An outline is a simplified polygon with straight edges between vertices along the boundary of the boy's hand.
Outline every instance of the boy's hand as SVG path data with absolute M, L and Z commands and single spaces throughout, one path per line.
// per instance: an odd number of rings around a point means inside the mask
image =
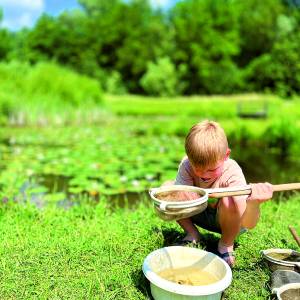
M 252 201 L 256 201 L 260 203 L 263 202 L 264 202 L 272 198 L 273 194 L 273 189 L 272 184 L 265 182 L 267 183 L 264 183 L 250 184 L 252 192 L 248 198 L 248 200 Z

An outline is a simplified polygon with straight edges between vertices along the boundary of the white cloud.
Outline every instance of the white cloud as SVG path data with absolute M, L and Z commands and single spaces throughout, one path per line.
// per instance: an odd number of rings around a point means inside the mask
M 29 27 L 33 26 L 38 17 L 43 13 L 45 6 L 44 0 L 0 0 L 0 6 L 3 11 L 3 19 L 0 27 L 8 28 L 12 30 L 17 30 L 23 27 Z
M 28 13 L 24 13 L 16 18 L 12 18 L 6 19 L 2 22 L 2 27 L 13 29 L 18 29 L 24 27 L 28 27 L 32 26 L 33 20 L 32 15 Z
M 39 11 L 44 9 L 44 1 L 42 0 L 0 0 L 0 7 L 9 8 L 15 8 L 19 9 L 24 8 L 28 10 L 37 10 Z

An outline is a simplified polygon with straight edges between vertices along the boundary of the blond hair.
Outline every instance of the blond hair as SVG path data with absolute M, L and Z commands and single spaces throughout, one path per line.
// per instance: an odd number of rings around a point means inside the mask
M 185 147 L 186 153 L 192 165 L 203 168 L 215 166 L 218 162 L 226 156 L 226 152 L 228 148 L 228 143 L 226 135 L 222 127 L 218 123 L 213 121 L 206 120 L 194 125 L 190 130 L 185 140 Z

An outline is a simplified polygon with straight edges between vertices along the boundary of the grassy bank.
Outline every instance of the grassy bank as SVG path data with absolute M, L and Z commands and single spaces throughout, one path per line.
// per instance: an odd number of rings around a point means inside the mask
M 1 266 L 0 279 L 0 294 L 2 299 L 129 299 L 150 299 L 149 285 L 142 273 L 141 268 L 144 259 L 152 250 L 171 244 L 183 232 L 173 223 L 165 223 L 155 215 L 152 208 L 142 203 L 136 210 L 121 209 L 114 211 L 108 210 L 104 200 L 95 206 L 85 202 L 68 210 L 49 207 L 40 211 L 31 205 L 1 204 L 0 234 L 2 238 L 0 246 L 0 260 Z M 286 202 L 270 202 L 263 205 L 261 222 L 254 230 L 241 236 L 236 249 L 237 265 L 233 272 L 233 284 L 225 291 L 225 299 L 266 299 L 270 293 L 269 288 L 270 273 L 267 267 L 263 264 L 259 254 L 260 250 L 274 247 L 296 249 L 296 245 L 288 231 L 287 226 L 292 223 L 299 232 L 300 226 L 298 215 L 300 198 L 296 196 Z M 201 247 L 217 244 L 217 236 L 204 231 L 204 241 Z
M 238 95 L 214 96 L 202 96 L 162 97 L 146 97 L 135 95 L 105 95 L 105 101 L 107 108 L 115 114 L 122 115 L 167 116 L 191 116 L 220 119 L 237 118 L 240 112 L 245 113 L 261 111 L 265 110 L 269 118 L 273 118 L 283 116 L 293 116 L 296 118 L 300 117 L 299 97 L 292 100 L 287 100 L 271 94 L 236 94 Z
M 85 76 L 79 74 L 69 69 L 50 62 L 39 63 L 33 66 L 21 62 L 13 61 L 8 63 L 0 63 L 0 125 L 5 125 L 9 124 L 22 126 L 35 124 L 44 125 L 50 124 L 59 125 L 71 122 L 94 120 L 95 116 L 99 117 L 99 109 L 102 105 L 102 91 L 97 81 Z

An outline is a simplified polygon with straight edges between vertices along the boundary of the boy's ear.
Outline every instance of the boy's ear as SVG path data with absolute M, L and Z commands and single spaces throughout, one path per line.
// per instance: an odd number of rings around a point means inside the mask
M 225 158 L 226 161 L 229 157 L 231 152 L 231 149 L 227 148 Z

